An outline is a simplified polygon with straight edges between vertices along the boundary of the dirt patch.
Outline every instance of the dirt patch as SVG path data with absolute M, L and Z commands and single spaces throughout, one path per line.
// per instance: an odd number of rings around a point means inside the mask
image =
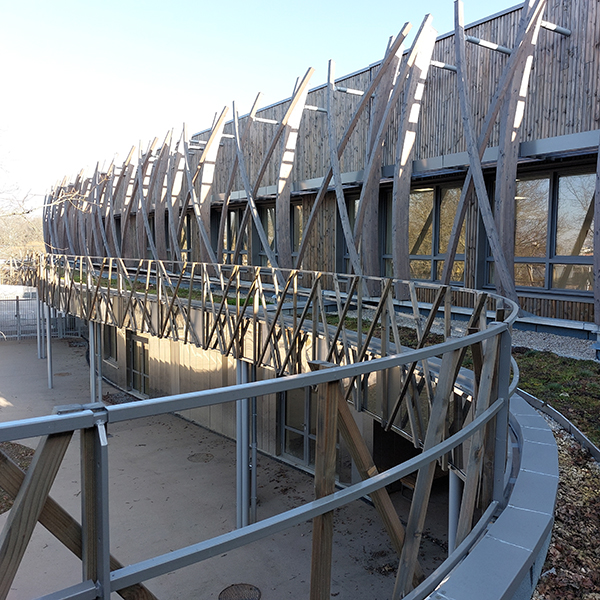
M 551 543 L 541 576 L 533 600 L 600 600 L 600 547 L 598 543 L 600 536 L 600 466 L 591 457 L 567 432 L 554 426 L 554 432 L 559 452 L 559 464 L 560 478 Z

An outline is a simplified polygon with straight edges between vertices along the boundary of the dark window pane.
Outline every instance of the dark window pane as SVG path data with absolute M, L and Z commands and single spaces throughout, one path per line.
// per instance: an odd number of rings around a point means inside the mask
M 593 204 L 596 176 L 592 174 L 586 175 L 560 176 L 559 183 L 556 242 L 556 255 L 563 256 L 593 256 Z
M 544 257 L 546 253 L 549 189 L 549 178 L 540 179 L 518 180 L 517 184 L 516 199 L 515 250 L 515 256 L 522 257 Z M 516 285 L 534 285 L 532 284 L 520 284 Z
M 439 253 L 447 253 L 448 244 L 461 194 L 461 188 L 444 188 L 441 193 L 440 219 L 439 230 Z M 463 223 L 457 248 L 457 253 L 462 254 L 465 248 L 465 228 Z
M 411 255 L 430 255 L 432 251 L 432 228 L 433 206 L 434 193 L 433 189 L 413 190 L 410 195 L 409 222 L 409 246 Z
M 552 288 L 569 289 L 584 291 L 593 291 L 593 265 L 553 265 Z
M 515 283 L 517 286 L 538 287 L 545 287 L 545 274 L 546 268 L 545 264 L 535 264 L 515 263 Z

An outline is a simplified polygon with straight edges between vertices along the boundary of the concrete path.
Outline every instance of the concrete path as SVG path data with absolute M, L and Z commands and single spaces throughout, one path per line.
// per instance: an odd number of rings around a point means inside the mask
M 230 531 L 235 527 L 235 443 L 171 414 L 112 425 L 109 430 L 111 553 L 125 565 L 163 553 Z M 173 573 L 146 582 L 160 600 L 203 598 L 217 599 L 221 591 L 233 583 L 248 583 L 260 588 L 264 600 L 308 597 L 310 575 L 311 523 L 304 523 L 276 536 Z M 35 341 L 0 342 L 0 422 L 49 414 L 54 405 L 89 402 L 89 376 L 85 359 L 85 347 L 57 339 L 53 341 L 54 389 L 47 389 L 46 362 L 37 358 Z M 335 523 L 332 598 L 382 599 L 391 597 L 397 561 L 374 509 L 360 500 L 336 512 Z M 38 524 L 9 596 L 10 600 L 29 600 L 81 581 L 81 563 Z M 312 477 L 268 457 L 260 456 L 258 474 L 259 498 L 258 515 L 260 520 L 314 498 Z M 75 435 L 50 495 L 80 521 L 79 440 Z M 440 563 L 439 547 L 429 542 L 427 565 L 431 568 Z M 394 499 L 406 508 L 406 499 Z M 0 514 L 0 528 L 7 517 Z M 34 447 L 37 440 L 25 440 Z

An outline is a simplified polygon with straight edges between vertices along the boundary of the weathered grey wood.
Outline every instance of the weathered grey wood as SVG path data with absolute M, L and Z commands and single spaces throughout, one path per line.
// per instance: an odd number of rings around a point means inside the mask
M 371 99 L 381 80 L 412 27 L 407 21 L 388 50 L 379 69 L 364 94 L 359 105 L 346 129 L 344 135 L 340 141 L 337 148 L 338 159 L 341 159 L 352 134 L 354 131 L 364 110 L 370 105 Z M 310 214 L 304 226 L 303 239 L 301 243 L 296 261 L 296 268 L 300 267 L 305 253 L 310 235 L 315 222 L 315 218 L 325 197 L 330 182 L 333 175 L 333 168 L 330 166 L 325 175 L 323 181 L 316 197 L 313 203 Z
M 402 279 L 410 279 L 409 242 L 409 219 L 412 166 L 415 149 L 415 144 L 422 100 L 432 54 L 437 33 L 435 29 L 429 24 L 424 31 L 424 37 L 409 78 L 402 108 L 397 145 L 392 194 L 392 252 L 394 268 L 394 277 Z
M 82 559 L 82 534 L 81 525 L 54 500 L 48 496 L 39 516 L 39 522 L 51 533 L 69 550 L 79 558 Z M 25 472 L 0 449 L 0 486 L 14 499 L 18 494 L 20 488 L 25 478 Z M 155 596 L 141 583 L 121 590 L 117 593 L 126 600 L 155 600 Z M 111 570 L 117 570 L 124 566 L 111 555 Z
M 209 234 L 205 227 L 199 211 L 199 206 L 197 202 L 193 179 L 190 168 L 188 146 L 184 132 L 184 168 L 187 185 L 187 190 L 181 211 L 178 230 L 178 237 L 180 237 L 184 226 L 188 206 L 190 201 L 194 209 L 199 236 L 204 248 L 204 255 L 209 259 L 205 262 L 218 263 L 217 259 L 211 244 Z M 211 138 L 220 137 L 220 133 L 216 128 L 211 133 Z M 208 142 L 200 159 L 200 165 L 204 157 L 208 155 L 207 149 L 209 145 Z
M 284 132 L 288 122 L 294 113 L 295 106 L 300 102 L 314 71 L 312 67 L 307 70 L 302 80 L 296 87 L 288 108 L 277 129 L 264 156 L 255 180 L 254 186 L 251 188 L 254 199 L 258 193 L 260 186 L 270 160 Z M 250 205 L 248 204 L 241 221 L 238 234 L 238 239 L 232 261 L 237 263 L 242 246 L 242 242 L 246 228 L 251 214 L 250 209 Z
M 522 49 L 524 60 L 520 62 L 513 76 L 512 88 L 506 96 L 500 115 L 500 125 L 501 139 L 496 167 L 495 196 L 495 217 L 502 248 L 507 264 L 510 276 L 514 280 L 515 207 L 517 167 L 521 137 L 522 125 L 529 85 L 529 80 L 533 63 L 534 54 L 543 13 L 539 13 L 534 26 L 534 31 L 531 39 L 523 40 Z M 529 10 L 534 0 L 529 0 L 529 5 L 525 4 L 523 10 Z
M 471 440 L 467 465 L 465 485 L 462 497 L 459 519 L 456 536 L 456 547 L 461 543 L 471 530 L 476 498 L 479 490 L 479 485 L 483 455 L 484 434 L 487 429 L 485 431 L 480 429 L 475 432 Z M 475 410 L 474 418 L 478 418 L 490 405 L 492 398 L 494 376 L 497 365 L 498 336 L 488 340 L 481 375 Z
M 262 246 L 271 266 L 275 268 L 279 268 L 278 262 L 274 252 L 270 245 L 261 220 L 259 215 L 254 196 L 254 192 L 251 186 L 247 173 L 245 165 L 245 161 L 240 143 L 239 127 L 234 104 L 233 116 L 234 130 L 237 157 L 239 170 L 247 196 L 247 211 L 249 210 Z M 238 235 L 242 237 L 243 228 L 242 226 Z
M 220 220 L 217 250 L 217 256 L 222 263 L 223 261 L 224 241 L 226 228 L 229 203 L 235 180 L 236 175 L 238 168 L 237 152 L 234 157 L 230 168 L 227 186 L 225 191 Z M 247 118 L 241 140 L 241 146 L 244 147 L 249 137 L 262 94 L 258 93 L 252 106 Z
M 406 537 L 400 561 L 393 595 L 394 599 L 400 598 L 411 590 L 429 500 L 430 494 L 437 461 L 432 461 L 429 465 L 419 470 L 406 529 Z M 455 381 L 453 376 L 460 362 L 460 349 L 452 352 L 447 352 L 443 357 L 432 409 L 423 446 L 424 451 L 433 447 L 442 440 L 449 403 Z
M 594 221 L 594 271 L 595 275 L 594 280 L 594 317 L 595 323 L 600 325 L 600 278 L 598 275 L 600 272 L 600 146 L 598 152 L 596 178 L 595 194 L 594 199 L 594 209 L 596 217 Z
M 509 58 L 502 73 L 501 77 L 485 117 L 478 143 L 479 158 L 482 159 L 490 137 L 503 100 L 510 87 L 514 73 L 523 59 L 524 44 L 533 34 L 532 22 L 543 10 L 546 0 L 537 0 L 529 15 L 524 11 L 520 20 L 515 43 L 515 49 Z M 470 166 L 461 193 L 461 197 L 456 212 L 452 229 L 448 243 L 447 254 L 441 279 L 443 284 L 448 285 L 450 281 L 455 257 L 460 237 L 460 233 L 468 206 L 468 202 L 474 191 L 473 173 Z
M 298 134 L 308 92 L 308 86 L 304 85 L 302 90 L 288 119 L 282 137 L 282 154 L 280 159 L 277 185 L 276 208 L 276 240 L 279 264 L 283 268 L 289 268 L 293 267 L 292 255 L 290 205 L 292 174 L 298 139 Z
M 7 596 L 40 514 L 42 510 L 72 436 L 72 432 L 49 435 L 42 438 L 35 453 L 34 457 L 21 486 L 0 537 L 0 598 L 4 600 Z
M 477 144 L 472 124 L 471 107 L 466 87 L 466 76 L 464 22 L 461 0 L 455 0 L 455 36 L 457 79 L 463 125 L 470 167 L 479 205 L 480 212 L 486 231 L 491 250 L 494 257 L 497 280 L 497 286 L 502 294 L 518 303 L 514 281 L 508 268 L 496 227 L 486 188 Z
M 372 203 L 368 199 L 374 197 L 374 190 L 379 188 L 379 183 L 381 176 L 381 165 L 383 142 L 393 110 L 403 90 L 406 79 L 415 62 L 419 49 L 424 39 L 424 33 L 428 31 L 432 19 L 432 15 L 426 15 L 416 36 L 407 57 L 401 64 L 398 76 L 381 121 L 373 146 L 373 150 L 364 171 L 363 182 L 354 228 L 354 234 L 355 240 L 362 252 L 369 252 L 362 247 L 363 233 L 363 224 L 367 212 L 373 209 Z
M 341 172 L 339 159 L 335 137 L 333 117 L 333 107 L 335 88 L 334 74 L 335 64 L 331 59 L 329 62 L 327 92 L 327 115 L 328 135 L 330 159 L 335 189 L 338 212 L 351 263 L 355 274 L 362 275 L 362 268 L 360 258 L 357 252 L 347 210 L 346 203 L 341 180 Z
M 138 200 L 137 189 L 140 179 L 143 181 L 150 163 L 152 152 L 158 141 L 155 137 L 148 149 L 147 153 L 143 156 L 139 162 L 138 168 L 141 169 L 141 177 L 135 177 L 132 192 L 130 196 L 127 194 L 128 184 L 123 187 L 123 204 L 121 210 L 121 250 L 122 256 L 127 255 L 126 250 L 131 246 L 135 246 L 135 243 L 132 244 L 128 238 L 131 219 L 130 218 L 133 205 Z M 129 179 L 127 178 L 123 181 L 129 184 Z M 143 255 L 138 257 L 143 258 Z
M 335 381 L 318 386 L 316 435 L 315 472 L 314 476 L 315 496 L 318 499 L 331 494 L 335 491 L 336 457 L 339 383 Z M 310 600 L 329 600 L 331 592 L 331 577 L 333 534 L 333 510 L 313 518 L 311 573 Z M 322 368 L 327 368 L 327 364 L 311 362 L 309 365 L 313 371 Z

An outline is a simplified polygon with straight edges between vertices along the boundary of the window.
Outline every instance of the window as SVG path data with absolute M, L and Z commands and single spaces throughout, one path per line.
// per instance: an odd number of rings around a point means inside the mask
M 452 186 L 435 186 L 411 190 L 409 209 L 409 243 L 411 278 L 436 281 L 441 278 L 453 224 L 461 193 L 461 188 Z M 465 245 L 464 226 L 463 224 L 451 277 L 452 282 L 461 282 L 464 278 L 464 259 Z
M 192 222 L 190 214 L 186 214 L 184 220 L 183 226 L 181 232 L 180 246 L 181 250 L 182 260 L 190 262 L 192 261 Z
M 105 360 L 117 361 L 117 328 L 113 326 L 108 325 L 104 324 L 103 327 L 103 356 Z
M 302 239 L 304 223 L 303 218 L 303 210 L 301 204 L 293 204 L 291 207 L 291 230 L 292 252 L 292 256 L 294 260 L 297 258 Z
M 556 172 L 540 176 L 528 176 L 517 179 L 515 203 L 515 283 L 517 287 L 544 289 L 557 289 L 591 293 L 593 288 L 593 218 L 595 182 L 595 173 Z M 488 279 L 493 284 L 493 272 Z
M 128 331 L 127 334 L 127 379 L 129 389 L 136 391 L 144 395 L 149 395 L 149 368 L 148 345 L 147 340 Z
M 316 393 L 308 387 L 288 391 L 282 394 L 281 398 L 282 404 L 282 420 L 283 424 L 282 449 L 283 453 L 295 459 L 305 465 L 314 465 L 316 441 Z
M 267 238 L 267 240 L 272 251 L 277 255 L 276 244 L 276 231 L 275 210 L 275 206 L 259 206 L 258 211 L 261 223 Z M 270 266 L 267 254 L 256 231 L 254 231 L 254 235 L 253 246 L 258 250 L 253 252 L 254 258 L 254 263 L 263 266 Z
M 337 230 L 337 247 L 341 249 L 336 258 L 338 272 L 347 273 L 353 272 L 352 265 L 348 251 L 348 247 L 346 241 L 338 215 Z M 359 203 L 360 195 L 356 193 L 353 193 L 346 196 L 346 207 L 350 224 L 350 229 L 353 231 Z
M 233 257 L 238 240 L 240 225 L 243 217 L 244 209 L 238 207 L 229 209 L 225 227 L 223 247 L 223 257 L 222 259 L 225 264 L 231 264 L 233 261 Z M 248 238 L 247 233 L 244 233 L 240 255 L 241 260 L 239 262 L 244 265 L 248 263 Z

